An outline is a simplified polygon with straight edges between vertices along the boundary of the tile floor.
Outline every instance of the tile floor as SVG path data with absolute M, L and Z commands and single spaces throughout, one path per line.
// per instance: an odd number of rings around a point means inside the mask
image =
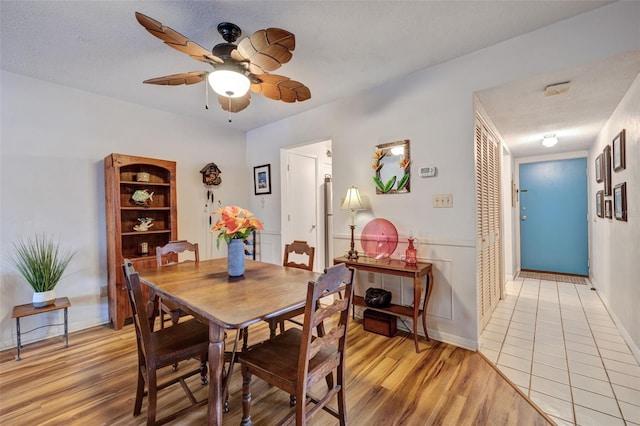
M 482 335 L 481 351 L 527 395 L 559 425 L 603 426 L 626 425 L 640 425 L 640 366 L 614 324 L 596 291 L 590 290 L 590 284 L 585 285 L 535 279 L 517 278 L 506 285 L 506 298 L 500 301 Z

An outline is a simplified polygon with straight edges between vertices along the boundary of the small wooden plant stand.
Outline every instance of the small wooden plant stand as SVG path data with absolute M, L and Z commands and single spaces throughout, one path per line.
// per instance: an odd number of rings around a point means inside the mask
M 64 324 L 47 324 L 22 333 L 23 334 L 31 332 L 43 327 L 64 325 L 64 330 L 65 348 L 68 347 L 68 308 L 72 305 L 67 297 L 62 297 L 55 300 L 54 304 L 43 307 L 36 307 L 31 303 L 14 306 L 13 309 L 12 318 L 16 318 L 17 344 L 17 354 L 16 361 L 20 361 L 21 340 L 20 318 L 57 310 L 64 309 Z

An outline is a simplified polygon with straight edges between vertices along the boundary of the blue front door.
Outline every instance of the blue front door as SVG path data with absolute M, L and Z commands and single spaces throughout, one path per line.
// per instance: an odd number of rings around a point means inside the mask
M 519 169 L 520 189 L 520 211 L 521 269 L 562 273 L 588 276 L 587 191 L 586 158 L 573 159 L 521 164 Z

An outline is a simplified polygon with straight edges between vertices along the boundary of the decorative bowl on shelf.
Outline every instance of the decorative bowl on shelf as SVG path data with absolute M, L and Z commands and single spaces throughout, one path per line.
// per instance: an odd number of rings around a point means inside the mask
M 398 242 L 398 236 L 396 228 L 389 220 L 381 218 L 375 218 L 365 225 L 361 234 L 361 243 L 363 250 L 369 258 L 378 259 L 385 259 L 390 257 L 396 249 Z

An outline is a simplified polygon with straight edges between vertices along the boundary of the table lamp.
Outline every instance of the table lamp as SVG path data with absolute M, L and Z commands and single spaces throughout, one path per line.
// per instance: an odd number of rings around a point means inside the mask
M 354 238 L 355 223 L 354 225 L 355 211 L 358 210 L 362 210 L 363 206 L 361 198 L 357 187 L 353 186 L 348 189 L 348 190 L 341 208 L 351 211 L 351 222 L 350 226 L 351 232 L 350 251 L 348 253 L 348 259 L 353 260 L 358 259 L 358 253 L 355 249 Z

